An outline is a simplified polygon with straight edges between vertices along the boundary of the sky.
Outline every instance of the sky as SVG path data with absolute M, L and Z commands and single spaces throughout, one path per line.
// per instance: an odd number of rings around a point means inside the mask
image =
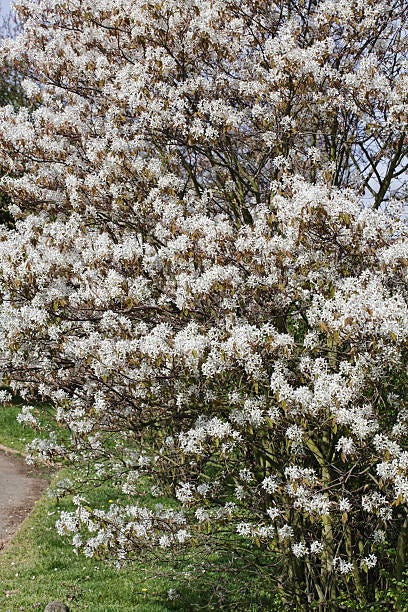
M 12 0 L 0 0 L 0 5 L 1 11 L 4 15 L 9 10 Z

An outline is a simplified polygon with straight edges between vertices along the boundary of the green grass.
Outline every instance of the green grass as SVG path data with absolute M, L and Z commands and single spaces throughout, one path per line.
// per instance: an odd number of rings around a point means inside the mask
M 16 405 L 9 407 L 0 406 L 0 443 L 3 445 L 23 453 L 26 444 L 36 437 L 36 432 L 28 427 L 24 427 L 15 419 L 20 411 L 20 407 Z
M 42 610 L 49 601 L 58 600 L 66 602 L 72 611 L 113 612 L 154 612 L 196 610 L 243 610 L 250 611 L 275 609 L 273 600 L 267 592 L 259 594 L 266 585 L 258 582 L 258 587 L 245 576 L 245 563 L 240 573 L 239 567 L 233 567 L 229 553 L 224 554 L 225 568 L 229 564 L 230 573 L 219 571 L 220 555 L 203 556 L 202 552 L 193 551 L 183 560 L 141 560 L 119 570 L 106 562 L 75 555 L 69 540 L 58 535 L 54 524 L 60 511 L 74 509 L 70 497 L 58 501 L 44 494 L 13 540 L 0 554 L 0 612 Z M 20 408 L 14 406 L 10 408 L 0 408 L 0 444 L 22 452 L 26 444 L 36 437 L 36 432 L 22 426 L 15 420 Z M 87 492 L 86 497 L 97 507 L 106 507 L 112 498 L 118 501 L 118 491 L 108 484 L 96 490 Z M 172 601 L 167 597 L 169 588 L 177 590 L 178 598 Z M 205 573 L 194 568 L 203 567 L 203 563 L 211 564 L 213 568 Z M 151 499 L 146 494 L 142 503 L 156 503 L 163 500 Z M 64 470 L 54 480 L 60 479 L 70 474 Z M 243 588 L 246 593 L 246 603 L 241 602 Z M 180 580 L 180 572 L 185 576 Z
M 153 579 L 145 580 L 145 575 L 155 569 L 139 564 L 119 571 L 103 562 L 88 559 L 75 555 L 69 542 L 56 533 L 55 521 L 61 509 L 70 510 L 72 506 L 69 499 L 57 502 L 45 494 L 13 540 L 0 555 L 0 611 L 43 610 L 48 602 L 58 599 L 67 602 L 72 610 L 92 610 L 96 612 L 134 611 L 159 612 L 169 610 L 167 592 L 171 585 L 169 581 Z M 0 444 L 23 453 L 25 446 L 38 434 L 30 428 L 23 426 L 15 419 L 21 408 L 16 406 L 0 407 Z M 99 491 L 97 496 L 102 503 L 110 497 L 111 491 L 106 488 Z
M 141 560 L 119 570 L 106 562 L 75 555 L 68 540 L 59 536 L 55 528 L 55 521 L 60 511 L 72 509 L 72 503 L 68 498 L 58 501 L 44 495 L 11 543 L 0 555 L 0 612 L 26 610 L 43 610 L 46 604 L 54 599 L 66 602 L 72 611 L 91 610 L 95 612 L 156 612 L 194 610 L 274 610 L 273 602 L 268 594 L 264 593 L 264 606 L 249 600 L 244 606 L 236 596 L 242 585 L 250 586 L 238 571 L 227 578 L 218 572 L 216 555 L 211 559 L 216 562 L 212 573 L 201 577 L 193 567 L 199 565 L 204 560 L 198 552 L 191 553 L 187 559 L 179 561 L 178 568 L 190 569 L 191 576 L 178 581 L 172 577 L 173 567 L 164 561 Z M 105 505 L 113 491 L 107 486 L 94 492 L 92 503 Z M 216 592 L 222 584 L 229 592 L 227 596 L 222 595 L 222 605 Z M 169 588 L 177 589 L 178 599 L 171 601 L 168 596 Z M 60 473 L 59 478 L 65 475 Z
M 66 500 L 57 502 L 44 495 L 9 546 L 0 554 L 0 610 L 5 611 L 44 609 L 45 605 L 52 600 L 61 600 L 68 603 L 71 610 L 91 610 L 97 612 L 135 611 L 160 612 L 173 609 L 167 595 L 167 591 L 172 584 L 169 580 L 145 577 L 158 569 L 141 563 L 119 570 L 102 562 L 75 555 L 68 541 L 58 535 L 55 529 L 55 521 L 60 509 L 70 509 L 70 502 Z

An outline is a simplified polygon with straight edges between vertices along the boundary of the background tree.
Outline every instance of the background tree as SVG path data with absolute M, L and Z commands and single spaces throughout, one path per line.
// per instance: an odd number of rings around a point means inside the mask
M 11 172 L 1 183 L 12 199 L 16 230 L 1 230 L 0 252 L 2 355 L 4 381 L 28 400 L 20 420 L 38 426 L 30 404 L 40 397 L 55 409 L 55 429 L 30 447 L 34 458 L 78 464 L 77 513 L 62 515 L 58 530 L 73 533 L 73 544 L 86 553 L 129 559 L 144 548 L 237 544 L 233 533 L 270 552 L 276 584 L 284 600 L 302 610 L 312 606 L 334 609 L 347 593 L 356 606 L 368 602 L 405 568 L 407 480 L 406 419 L 403 390 L 406 377 L 407 318 L 405 195 L 402 178 L 406 169 L 406 2 L 289 2 L 98 0 L 20 1 L 21 35 L 3 44 L 2 53 L 25 77 L 22 88 L 35 109 L 2 108 L 0 115 L 0 162 Z M 110 477 L 130 502 L 93 510 L 86 504 L 86 487 Z M 148 481 L 152 493 L 175 497 L 181 504 L 149 510 L 140 501 Z

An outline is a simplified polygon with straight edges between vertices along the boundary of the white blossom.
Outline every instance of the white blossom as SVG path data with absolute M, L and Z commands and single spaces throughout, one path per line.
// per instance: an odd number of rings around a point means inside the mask
M 307 547 L 304 542 L 300 542 L 296 543 L 292 543 L 292 551 L 295 557 L 300 558 L 308 555 L 309 552 Z

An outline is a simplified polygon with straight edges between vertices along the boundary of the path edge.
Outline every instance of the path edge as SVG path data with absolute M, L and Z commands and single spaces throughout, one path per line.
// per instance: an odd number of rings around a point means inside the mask
M 8 447 L 2 444 L 0 444 L 0 451 L 5 453 L 8 454 L 18 455 L 19 456 L 25 458 L 27 455 L 22 451 Z
M 35 509 L 36 504 L 42 497 L 47 488 L 47 485 L 45 485 L 41 492 L 39 499 L 35 500 L 30 510 L 23 520 L 19 524 L 12 534 L 8 538 L 0 540 L 0 555 L 6 550 L 20 530 L 25 521 L 29 518 Z M 8 447 L 0 443 L 0 452 L 1 452 L 7 455 L 13 455 L 22 459 L 24 459 L 28 456 L 22 451 Z M 40 480 L 48 481 L 48 487 L 51 479 L 40 477 Z M 28 465 L 26 464 L 26 465 L 28 469 Z

